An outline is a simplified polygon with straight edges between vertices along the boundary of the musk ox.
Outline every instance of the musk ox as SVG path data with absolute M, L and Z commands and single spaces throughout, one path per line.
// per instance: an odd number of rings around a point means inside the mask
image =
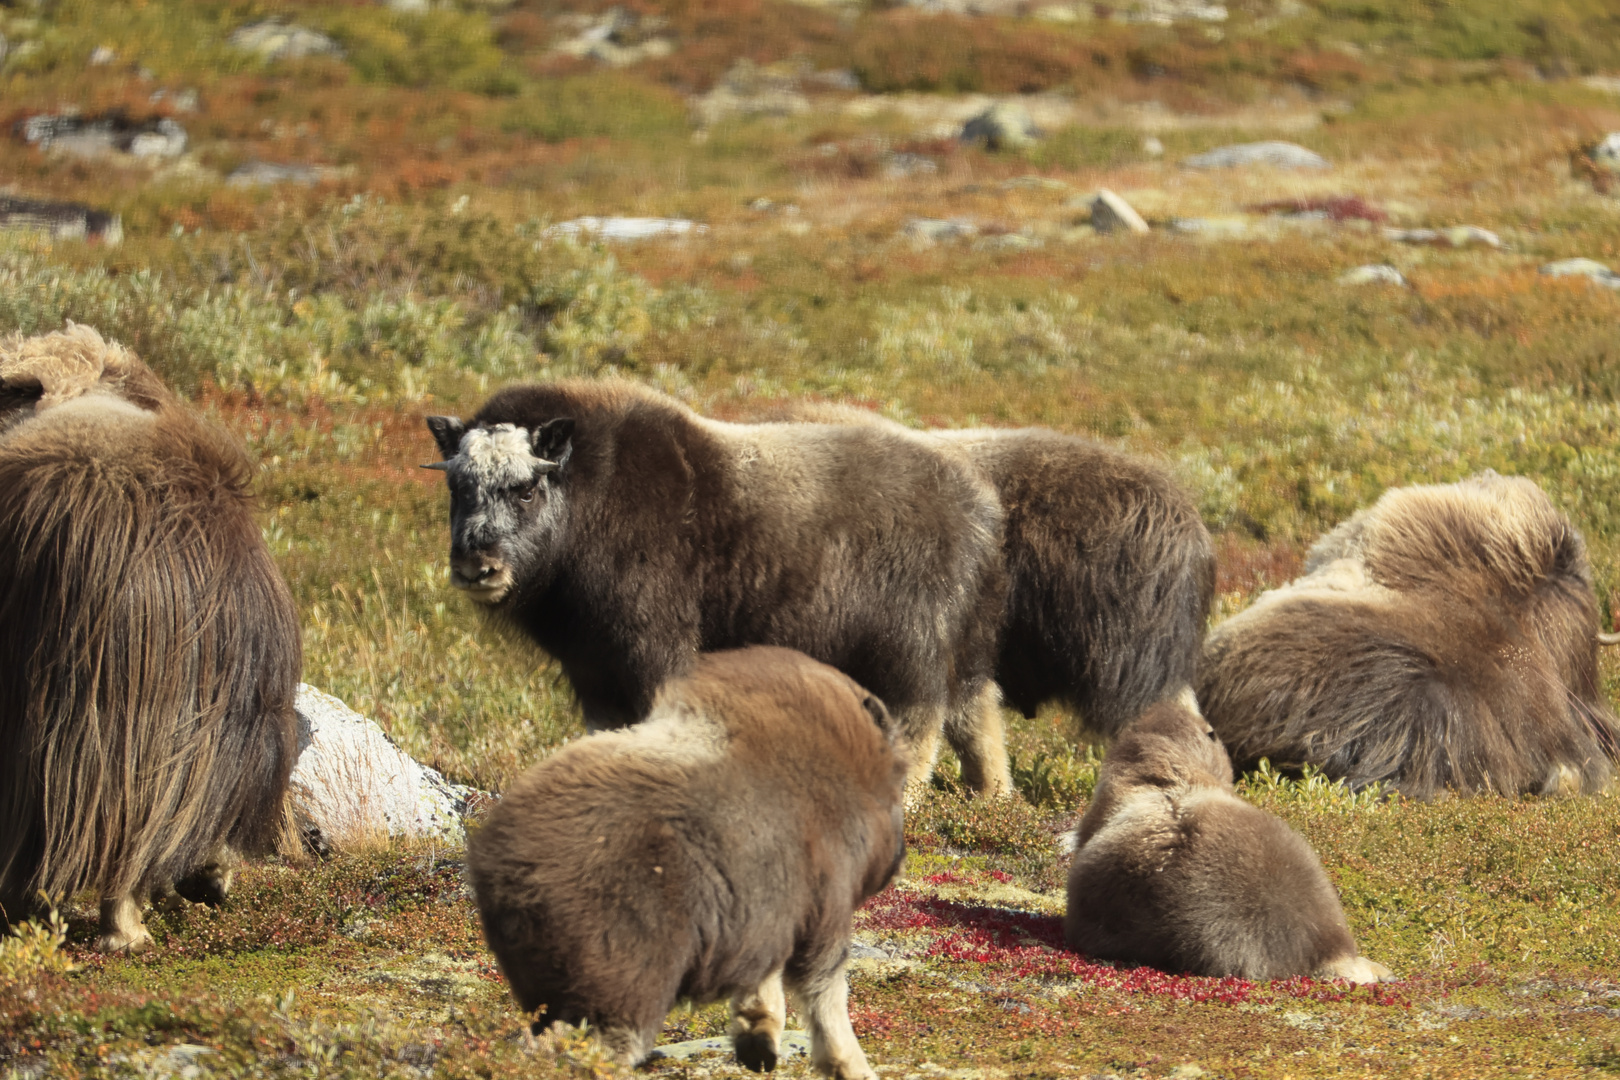
M 704 419 L 671 399 L 629 383 L 568 381 L 507 388 L 490 399 L 471 420 L 428 417 L 451 492 L 451 582 L 517 626 L 560 662 L 594 732 L 645 718 L 658 685 L 689 670 L 699 652 L 755 644 L 790 646 L 844 671 L 886 702 L 912 749 L 914 780 L 927 778 L 942 727 L 971 786 L 991 794 L 1011 789 L 991 668 L 1005 584 L 999 567 L 1000 511 L 994 492 L 969 463 L 926 436 L 871 424 L 727 423 Z
M 1370 983 L 1390 978 L 1389 969 L 1359 956 L 1335 890 L 1307 841 L 1280 820 L 1236 797 L 1228 756 L 1188 692 L 1154 705 L 1131 724 L 1107 752 L 1093 800 L 1075 832 L 1076 847 L 1068 881 L 1065 935 L 1070 947 L 1088 956 L 1146 964 L 1169 971 L 1260 980 L 1305 975 Z
M 150 943 L 140 906 L 149 897 L 172 901 L 178 881 L 183 894 L 218 900 L 228 884 L 230 851 L 259 851 L 276 840 L 297 737 L 292 702 L 301 663 L 297 614 L 254 521 L 250 463 L 239 446 L 185 409 L 138 358 L 86 327 L 70 325 L 66 332 L 0 341 L 0 666 L 0 903 L 11 920 L 31 911 L 41 894 L 60 899 L 88 886 L 100 894 L 102 950 L 138 949 Z
M 1309 764 L 1356 787 L 1384 781 L 1406 796 L 1427 799 L 1444 792 L 1573 793 L 1605 787 L 1620 749 L 1620 726 L 1599 688 L 1597 666 L 1598 613 L 1585 547 L 1580 535 L 1531 481 L 1488 473 L 1456 484 L 1395 489 L 1321 539 L 1308 555 L 1305 575 L 1215 628 L 1206 643 L 1198 678 L 1198 699 L 1240 768 L 1266 758 L 1285 768 Z
M 662 688 L 647 719 L 627 729 L 590 735 L 565 747 L 523 775 L 468 840 L 468 870 L 487 941 L 523 1010 L 541 1012 L 534 1027 L 586 1021 L 606 1046 L 628 1065 L 647 1057 L 669 1009 L 680 999 L 731 1002 L 733 1046 L 740 1061 L 757 1072 L 774 1067 L 785 1014 L 784 989 L 795 994 L 810 1031 L 813 1064 L 840 1079 L 874 1077 L 848 1022 L 845 971 L 853 909 L 887 885 L 903 857 L 902 803 L 906 766 L 883 704 L 839 671 L 784 648 L 756 647 L 702 656 L 691 674 Z
M 1194 502 L 1156 465 L 1092 441 L 1043 429 L 942 431 L 937 434 L 963 449 L 994 485 L 1004 512 L 1003 560 L 1008 580 L 1008 601 L 999 639 L 996 678 L 1006 702 L 1031 717 L 1041 703 L 1055 698 L 1076 707 L 1086 728 L 1111 737 L 1148 706 L 1192 681 L 1216 583 L 1213 545 Z

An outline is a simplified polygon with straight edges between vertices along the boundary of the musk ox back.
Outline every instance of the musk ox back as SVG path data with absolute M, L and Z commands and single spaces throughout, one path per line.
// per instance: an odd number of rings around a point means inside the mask
M 1198 695 L 1206 714 L 1241 767 L 1267 757 L 1284 768 L 1311 764 L 1355 787 L 1383 781 L 1410 797 L 1429 798 L 1443 791 L 1516 793 L 1593 791 L 1608 784 L 1620 746 L 1620 726 L 1599 688 L 1597 669 L 1598 614 L 1585 546 L 1576 530 L 1531 481 L 1488 473 L 1457 484 L 1394 489 L 1320 540 L 1308 556 L 1305 576 L 1268 594 L 1211 632 L 1199 670 Z
M 292 701 L 300 666 L 299 628 L 289 595 L 263 544 L 249 490 L 250 464 L 236 444 L 183 408 L 137 358 L 83 326 L 64 333 L 0 342 L 0 375 L 10 407 L 0 421 L 0 690 L 0 901 L 10 919 L 29 912 L 41 891 L 56 899 L 90 886 L 102 896 L 102 948 L 137 948 L 149 942 L 139 906 L 149 896 L 172 897 L 174 882 L 221 863 L 223 848 L 258 851 L 275 840 L 296 738 Z M 223 880 L 203 883 L 221 893 Z
M 1065 936 L 1070 947 L 1089 956 L 1151 965 L 1172 972 L 1263 979 L 1308 975 L 1374 982 L 1391 976 L 1385 967 L 1359 957 L 1335 890 L 1307 842 L 1282 821 L 1239 799 L 1232 789 L 1232 766 L 1215 733 L 1198 713 L 1189 691 L 1179 700 L 1160 701 L 1132 723 L 1108 751 L 1093 799 L 1078 827 L 1068 884 Z
M 1192 500 L 1156 465 L 1091 441 L 1042 429 L 936 432 L 965 451 L 996 488 L 1004 511 L 1004 560 L 1009 582 L 1007 609 L 1000 636 L 996 674 L 1004 700 L 1030 717 L 1041 703 L 1058 698 L 1076 707 L 1086 728 L 1111 736 L 1149 705 L 1191 682 L 1208 620 L 1216 577 L 1212 542 Z
M 842 673 L 790 650 L 757 647 L 703 656 L 690 676 L 665 686 L 646 720 L 628 729 L 594 734 L 568 745 L 522 776 L 468 840 L 468 870 L 487 941 L 523 1010 L 544 1009 L 535 1026 L 586 1021 L 626 1064 L 645 1058 L 676 999 L 732 1001 L 732 1039 L 740 1061 L 757 1070 L 774 1066 L 784 1019 L 784 988 L 796 994 L 810 1030 L 814 1064 L 839 1078 L 873 1077 L 848 1021 L 844 969 L 854 908 L 887 885 L 903 856 L 902 797 L 906 766 L 891 737 L 883 705 Z
M 795 648 L 846 672 L 887 702 L 913 749 L 917 778 L 927 777 L 942 726 L 972 786 L 995 792 L 1010 786 L 991 674 L 1004 585 L 999 566 L 1000 513 L 995 494 L 969 463 L 925 436 L 870 424 L 730 424 L 704 419 L 666 397 L 628 383 L 569 381 L 503 389 L 469 421 L 430 417 L 451 492 L 452 582 L 519 627 L 562 663 L 592 731 L 621 726 L 644 718 L 659 684 L 688 670 L 699 652 L 760 643 Z

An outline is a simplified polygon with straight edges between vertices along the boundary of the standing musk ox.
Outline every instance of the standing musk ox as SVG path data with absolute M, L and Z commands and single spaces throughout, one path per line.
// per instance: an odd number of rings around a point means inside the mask
M 968 462 L 925 436 L 871 424 L 731 424 L 705 419 L 662 395 L 625 382 L 565 382 L 505 388 L 469 420 L 429 417 L 451 493 L 451 582 L 518 626 L 562 664 L 594 732 L 645 718 L 660 684 L 689 670 L 699 652 L 755 644 L 790 646 L 844 671 L 886 701 L 913 750 L 914 781 L 930 774 L 942 727 L 970 785 L 991 795 L 1011 788 L 991 667 L 1005 584 L 999 566 L 1000 510 L 994 493 Z
M 42 892 L 55 900 L 90 886 L 101 896 L 101 950 L 137 949 L 151 943 L 140 913 L 145 898 L 175 901 L 174 889 L 218 901 L 228 885 L 229 852 L 263 850 L 277 838 L 296 739 L 293 697 L 300 668 L 300 634 L 293 604 L 262 540 L 249 490 L 251 466 L 240 447 L 186 410 L 139 359 L 85 326 L 59 333 L 0 341 L 0 686 L 0 904 L 9 920 L 31 912 Z
M 1004 563 L 1009 582 L 1007 610 L 1000 634 L 996 675 L 1004 700 L 1030 717 L 1044 701 L 1058 699 L 1076 707 L 1086 728 L 1111 737 L 1148 706 L 1192 682 L 1215 588 L 1215 560 L 1211 539 L 1192 500 L 1156 465 L 1091 441 L 1042 429 L 952 431 L 935 433 L 965 451 L 996 488 L 1004 511 Z
M 1186 691 L 1179 698 L 1159 702 L 1132 723 L 1111 748 L 1103 764 L 1094 797 L 1078 827 L 1068 883 L 1065 934 L 1068 946 L 1088 956 L 1145 964 L 1168 971 L 1262 980 L 1304 975 L 1371 983 L 1392 978 L 1387 968 L 1359 956 L 1335 890 L 1307 841 L 1279 819 L 1236 797 L 1228 755 Z
M 1309 764 L 1356 787 L 1384 781 L 1406 796 L 1427 799 L 1443 792 L 1551 793 L 1599 790 L 1609 782 L 1620 747 L 1620 726 L 1599 688 L 1597 668 L 1598 613 L 1585 546 L 1576 530 L 1531 481 L 1488 473 L 1456 484 L 1395 489 L 1318 541 L 1308 556 L 1304 577 L 1261 596 L 1252 607 L 1215 628 L 1205 646 L 1197 694 L 1210 721 L 1242 768 L 1264 757 L 1286 768 Z
M 733 1045 L 739 1061 L 756 1072 L 774 1067 L 785 1017 L 784 989 L 795 993 L 810 1031 L 814 1066 L 844 1080 L 874 1078 L 848 1021 L 845 967 L 853 909 L 887 885 L 903 857 L 902 803 L 906 769 L 883 705 L 844 674 L 788 649 L 755 647 L 702 656 L 691 675 L 666 685 L 641 724 L 574 741 L 522 776 L 468 840 L 468 871 L 488 944 L 525 1012 L 545 1008 L 533 1026 L 586 1021 L 606 1046 L 628 1065 L 647 1057 L 669 1009 L 681 998 L 702 1002 L 731 999 Z

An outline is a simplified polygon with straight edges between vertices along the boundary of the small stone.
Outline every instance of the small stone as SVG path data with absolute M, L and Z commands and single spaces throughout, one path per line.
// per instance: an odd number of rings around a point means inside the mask
M 1458 248 L 1479 245 L 1496 249 L 1501 247 L 1501 241 L 1498 235 L 1491 231 L 1477 226 L 1453 226 L 1437 230 L 1425 228 L 1414 229 L 1386 228 L 1383 235 L 1386 239 L 1398 242 Z
M 1174 218 L 1168 223 L 1171 231 L 1207 239 L 1236 239 L 1248 236 L 1252 231 L 1251 224 L 1245 217 L 1215 217 Z
M 227 40 L 232 47 L 255 53 L 267 61 L 302 58 L 323 55 L 342 57 L 343 51 L 336 41 L 325 34 L 292 24 L 270 19 L 246 25 L 233 32 Z
M 1595 145 L 1588 155 L 1595 166 L 1607 172 L 1620 174 L 1620 132 L 1611 132 Z
M 1016 190 L 1043 191 L 1055 193 L 1067 193 L 1070 189 L 1070 185 L 1063 181 L 1055 178 L 1032 175 L 1026 175 L 1007 180 L 1002 182 L 1000 186 L 1003 190 L 1012 191 Z
M 1129 203 L 1111 190 L 1105 188 L 1100 190 L 1091 204 L 1090 224 L 1100 233 L 1123 231 L 1139 234 L 1147 234 L 1150 230 L 1148 224 Z
M 979 230 L 977 225 L 967 218 L 945 219 L 911 218 L 902 227 L 901 234 L 920 244 L 928 244 L 944 242 L 976 236 Z
M 1161 139 L 1151 135 L 1144 138 L 1141 145 L 1141 149 L 1144 154 L 1153 158 L 1162 157 L 1166 151 Z
M 56 240 L 95 240 L 112 247 L 122 242 L 122 228 L 120 216 L 77 203 L 46 201 L 0 196 L 0 230 L 13 231 L 44 232 Z
M 649 217 L 606 217 L 586 216 L 551 226 L 542 234 L 548 237 L 563 236 L 582 239 L 587 238 L 608 241 L 631 241 L 702 234 L 709 232 L 709 227 L 690 220 Z
M 390 11 L 406 14 L 426 14 L 431 8 L 430 0 L 388 0 L 387 6 Z
M 1339 285 L 1350 286 L 1372 284 L 1386 284 L 1398 286 L 1407 285 L 1403 276 L 1395 267 L 1385 264 L 1370 264 L 1358 267 L 1344 273 L 1338 280 Z
M 1550 277 L 1584 277 L 1597 284 L 1609 289 L 1620 289 L 1620 275 L 1601 262 L 1587 258 L 1571 258 L 1550 263 L 1540 267 L 1540 273 Z
M 890 179 L 906 179 L 916 176 L 937 174 L 938 165 L 928 156 L 906 152 L 886 152 L 882 156 L 882 165 L 883 175 Z
M 301 164 L 280 164 L 255 160 L 243 164 L 232 171 L 226 178 L 227 185 L 237 187 L 267 186 L 284 183 L 293 183 L 311 186 L 323 179 L 323 171 L 320 167 Z
M 90 55 L 88 62 L 90 66 L 104 66 L 112 63 L 116 58 L 116 51 L 108 46 L 102 45 L 95 48 Z
M 1017 101 L 1003 101 L 993 105 L 967 122 L 961 130 L 959 137 L 961 142 L 980 144 L 992 151 L 1027 147 L 1037 141 L 1043 134 L 1035 125 L 1027 108 Z
M 1222 147 L 1191 157 L 1182 162 L 1185 167 L 1203 169 L 1261 165 L 1287 169 L 1309 168 L 1314 169 L 1326 169 L 1332 167 L 1325 158 L 1296 144 L 1279 141 L 1266 141 Z
M 1041 242 L 1035 238 L 1018 233 L 1004 233 L 982 237 L 974 243 L 975 250 L 990 252 L 1015 252 L 1031 250 L 1041 246 Z

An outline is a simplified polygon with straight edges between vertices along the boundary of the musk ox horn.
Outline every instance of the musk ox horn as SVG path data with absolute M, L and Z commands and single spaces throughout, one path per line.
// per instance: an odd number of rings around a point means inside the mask
M 422 464 L 418 467 L 425 469 L 439 471 L 447 471 L 449 468 L 449 461 L 440 461 Z
M 1620 632 L 1612 633 L 1605 633 L 1599 632 L 1596 636 L 1597 643 L 1604 646 L 1609 646 L 1620 645 Z

